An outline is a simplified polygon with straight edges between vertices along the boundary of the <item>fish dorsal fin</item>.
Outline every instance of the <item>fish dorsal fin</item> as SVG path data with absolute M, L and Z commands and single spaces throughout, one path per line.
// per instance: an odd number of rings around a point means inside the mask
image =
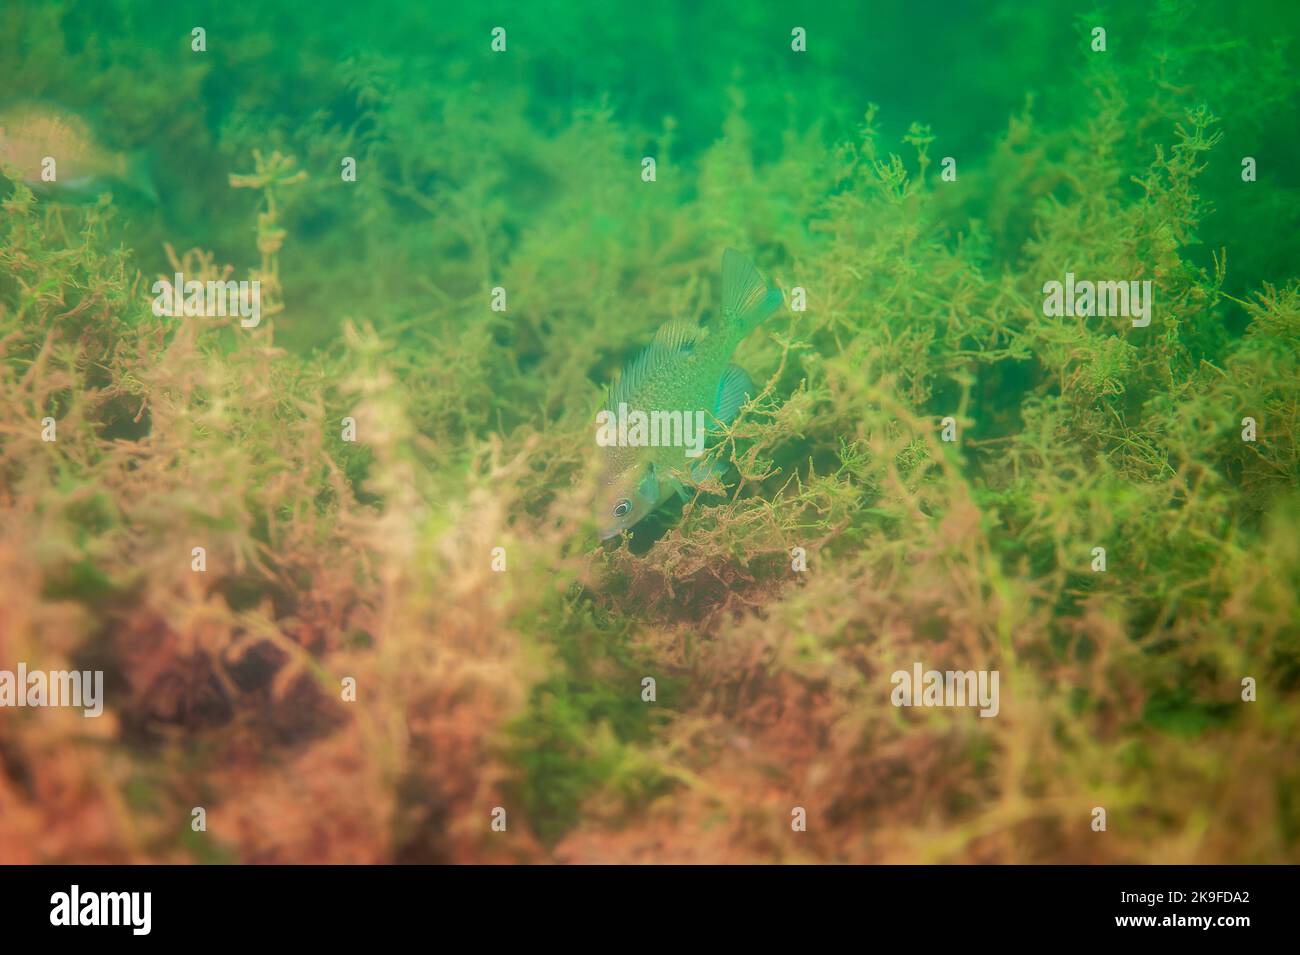
M 620 401 L 633 405 L 632 397 L 640 391 L 646 382 L 652 379 L 672 363 L 691 353 L 705 335 L 705 331 L 693 323 L 678 321 L 665 323 L 657 332 L 652 343 L 625 367 L 618 379 L 611 388 L 608 406 L 610 410 L 617 410 Z
M 723 252 L 722 269 L 722 313 L 725 323 L 746 332 L 755 327 L 779 307 L 783 299 L 781 291 L 768 285 L 751 261 L 738 251 L 728 248 Z
M 653 344 L 673 352 L 690 353 L 705 334 L 704 330 L 694 323 L 683 321 L 670 321 L 661 326 L 657 331 L 653 340 Z
M 733 363 L 728 365 L 718 384 L 713 415 L 724 425 L 728 425 L 734 420 L 746 399 L 756 393 L 752 378 L 739 366 Z

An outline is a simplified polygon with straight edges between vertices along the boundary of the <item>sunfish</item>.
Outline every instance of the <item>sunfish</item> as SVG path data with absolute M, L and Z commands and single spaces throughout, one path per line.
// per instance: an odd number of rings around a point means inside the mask
M 82 118 L 71 112 L 47 103 L 25 102 L 0 107 L 0 173 L 8 166 L 11 173 L 37 191 L 56 193 L 63 197 L 94 197 L 115 182 L 123 184 L 155 203 L 158 199 L 144 153 L 127 154 L 105 148 Z
M 737 345 L 783 303 L 782 292 L 767 283 L 746 256 L 727 248 L 722 257 L 722 315 L 703 326 L 687 321 L 671 321 L 660 328 L 649 346 L 625 368 L 610 389 L 605 407 L 597 416 L 597 442 L 603 446 L 603 470 L 597 497 L 597 517 L 602 540 L 613 537 L 647 517 L 673 490 L 685 496 L 684 483 L 698 483 L 708 476 L 700 461 L 705 429 L 729 424 L 755 388 L 749 375 L 730 360 Z

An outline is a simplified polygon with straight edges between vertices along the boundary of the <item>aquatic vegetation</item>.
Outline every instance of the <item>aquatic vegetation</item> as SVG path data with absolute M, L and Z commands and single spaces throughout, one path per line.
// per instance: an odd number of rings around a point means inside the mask
M 124 5 L 21 5 L 0 15 L 0 81 L 69 103 L 87 74 L 102 101 L 123 103 L 119 150 L 158 145 L 161 207 L 50 201 L 15 181 L 0 201 L 0 665 L 104 670 L 106 713 L 17 710 L 0 714 L 0 861 L 407 861 L 1278 862 L 1298 859 L 1300 751 L 1300 277 L 1295 260 L 1296 192 L 1279 169 L 1297 157 L 1295 48 L 1213 11 L 1109 12 L 1109 36 L 1126 56 L 1090 55 L 1086 29 L 1053 4 L 1012 19 L 1025 54 L 990 74 L 986 50 L 942 48 L 983 99 L 963 109 L 938 79 L 893 91 L 835 26 L 861 13 L 835 2 L 809 22 L 819 67 L 782 54 L 788 25 L 743 4 L 720 26 L 683 5 L 642 12 L 654 30 L 592 12 L 606 32 L 524 10 L 511 18 L 511 53 L 492 58 L 487 13 L 405 11 L 380 24 L 238 5 L 211 21 L 208 60 L 188 51 L 189 27 L 167 11 L 132 34 L 110 22 Z M 710 316 L 723 296 L 717 262 L 724 247 L 743 248 L 790 303 L 735 348 L 754 388 L 704 456 L 712 472 L 613 544 L 596 542 L 591 513 L 600 480 L 592 417 L 605 385 L 666 323 Z M 889 675 L 914 663 L 1000 672 L 999 714 L 894 706 Z M 177 271 L 200 281 L 259 278 L 263 319 L 154 314 L 150 284 Z M 1079 278 L 1153 283 L 1149 326 L 1121 313 L 1044 309 L 1044 284 Z M 683 54 L 688 24 L 715 42 L 696 77 L 644 66 Z M 284 49 L 305 16 L 320 42 Z M 1246 155 L 1262 156 L 1257 182 L 1240 175 Z M 807 810 L 807 832 L 791 832 L 791 808 Z

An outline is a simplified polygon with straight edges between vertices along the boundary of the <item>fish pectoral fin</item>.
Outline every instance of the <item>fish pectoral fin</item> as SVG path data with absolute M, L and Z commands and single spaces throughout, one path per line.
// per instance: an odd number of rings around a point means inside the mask
M 659 479 L 653 464 L 647 466 L 646 471 L 642 478 L 637 492 L 644 498 L 649 501 L 656 501 L 659 497 Z
M 727 465 L 715 457 L 693 462 L 690 467 L 691 479 L 697 485 L 714 478 L 721 479 L 726 472 Z
M 726 465 L 714 458 L 693 461 L 684 471 L 675 471 L 665 479 L 665 486 L 676 493 L 684 503 L 692 497 L 692 488 L 714 478 L 720 478 L 726 473 Z
M 756 393 L 754 383 L 748 374 L 739 366 L 733 363 L 728 365 L 718 384 L 714 406 L 714 415 L 721 424 L 728 425 L 735 419 L 746 400 Z

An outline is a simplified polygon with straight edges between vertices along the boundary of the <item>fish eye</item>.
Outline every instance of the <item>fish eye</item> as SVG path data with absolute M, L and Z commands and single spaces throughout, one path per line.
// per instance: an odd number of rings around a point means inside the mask
M 620 518 L 626 515 L 631 509 L 631 502 L 627 499 L 620 499 L 613 509 L 613 517 Z

